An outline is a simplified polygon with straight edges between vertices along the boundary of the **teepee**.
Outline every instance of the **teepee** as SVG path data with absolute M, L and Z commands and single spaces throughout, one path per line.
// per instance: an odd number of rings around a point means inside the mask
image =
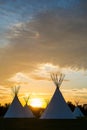
M 59 89 L 64 79 L 64 76 L 66 75 L 60 74 L 60 76 L 59 78 L 57 74 L 53 74 L 52 73 L 51 78 L 56 86 L 56 89 L 52 98 L 46 109 L 43 114 L 42 113 L 41 119 L 74 119 L 72 112 L 65 101 L 65 100 L 62 94 Z
M 74 108 L 73 115 L 77 118 L 84 117 L 84 115 L 81 111 L 79 107 L 78 108 L 79 101 L 75 101 L 76 105 L 75 110 Z
M 26 98 L 24 98 L 26 105 L 25 103 L 24 109 L 26 113 L 29 118 L 35 118 L 34 114 L 32 112 L 27 104 L 28 104 L 29 96 Z
M 5 115 L 4 118 L 24 118 L 28 117 L 28 116 L 25 111 L 23 107 L 18 98 L 18 94 L 19 90 L 20 87 L 15 87 L 12 89 L 14 94 L 14 98 L 12 102 Z

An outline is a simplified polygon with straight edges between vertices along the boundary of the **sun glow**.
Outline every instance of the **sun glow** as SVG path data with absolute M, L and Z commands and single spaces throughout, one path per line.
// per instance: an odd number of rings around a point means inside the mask
M 32 107 L 45 108 L 47 104 L 46 103 L 44 100 L 45 99 L 37 98 L 33 98 L 29 101 L 31 102 L 29 103 Z

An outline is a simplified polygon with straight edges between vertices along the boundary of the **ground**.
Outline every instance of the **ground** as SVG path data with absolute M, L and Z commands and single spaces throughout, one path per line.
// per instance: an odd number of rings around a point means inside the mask
M 82 119 L 66 120 L 48 120 L 32 119 L 21 119 L 23 118 L 19 119 L 6 119 L 0 118 L 0 130 L 76 130 L 74 129 L 79 130 L 87 130 L 87 125 L 86 125 L 87 123 L 87 119 Z

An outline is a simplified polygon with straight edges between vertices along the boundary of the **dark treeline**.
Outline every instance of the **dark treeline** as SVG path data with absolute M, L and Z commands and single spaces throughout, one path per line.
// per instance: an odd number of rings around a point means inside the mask
M 0 103 L 0 117 L 3 117 L 6 112 L 8 109 L 10 105 L 10 104 L 1 105 Z
M 82 104 L 84 105 L 78 105 L 78 106 L 84 115 L 85 116 L 87 116 L 87 104 Z M 73 112 L 76 106 L 71 102 L 69 100 L 67 103 L 70 108 L 72 111 Z
M 30 108 L 35 116 L 38 118 L 39 118 L 45 109 L 41 108 L 34 108 L 30 106 Z M 0 103 L 0 117 L 3 117 L 8 109 L 10 105 L 10 104 L 1 105 Z M 78 106 L 85 116 L 87 116 L 87 104 L 82 104 L 84 105 L 78 105 Z M 75 106 L 72 102 L 68 101 L 67 103 L 70 108 L 72 111 L 73 112 L 75 108 Z

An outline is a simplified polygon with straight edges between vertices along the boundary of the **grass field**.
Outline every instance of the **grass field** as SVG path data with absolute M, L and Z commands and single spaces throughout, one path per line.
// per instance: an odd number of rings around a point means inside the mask
M 19 119 L 6 119 L 0 118 L 0 130 L 87 130 L 87 120 L 85 119 L 68 120 L 48 120 L 32 119 L 21 119 L 23 118 Z

